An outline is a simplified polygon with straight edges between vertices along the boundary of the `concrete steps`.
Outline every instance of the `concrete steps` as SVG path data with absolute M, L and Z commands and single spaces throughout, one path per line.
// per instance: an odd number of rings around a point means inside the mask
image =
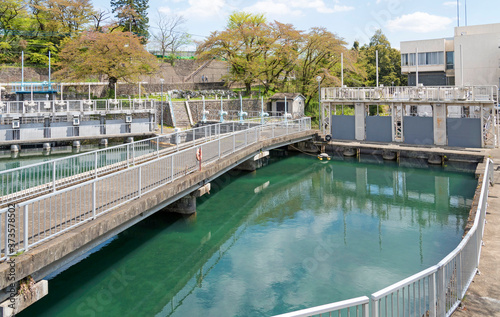
M 184 101 L 179 101 L 177 102 L 172 102 L 172 106 L 175 119 L 175 127 L 177 128 L 181 128 L 189 127 L 191 126 L 188 114 L 186 109 L 186 105 Z

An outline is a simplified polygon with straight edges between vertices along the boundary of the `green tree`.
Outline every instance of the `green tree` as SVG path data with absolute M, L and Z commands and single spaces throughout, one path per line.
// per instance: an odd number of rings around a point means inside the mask
M 130 31 L 140 37 L 143 44 L 146 43 L 149 36 L 148 27 L 149 20 L 147 12 L 149 7 L 148 0 L 111 0 L 112 13 L 114 13 L 118 19 L 118 23 L 122 30 L 123 31 Z
M 245 86 L 248 95 L 251 90 L 251 86 L 259 77 L 262 71 L 263 59 L 270 46 L 270 29 L 266 22 L 265 16 L 261 14 L 254 14 L 242 12 L 236 12 L 230 15 L 227 25 L 224 31 L 220 32 L 213 32 L 206 41 L 198 46 L 198 56 L 203 59 L 208 59 L 218 57 L 227 60 L 231 67 L 229 81 L 235 81 L 242 82 Z
M 378 51 L 379 59 L 379 83 L 387 86 L 396 85 L 394 86 L 407 85 L 407 78 L 401 74 L 400 58 L 400 54 L 399 50 L 392 48 L 390 43 L 381 30 L 377 30 L 373 36 L 372 36 L 368 45 L 363 45 L 360 49 L 360 63 L 366 70 L 367 74 L 367 78 L 365 82 L 365 86 L 376 86 L 376 51 Z
M 321 86 L 340 86 L 341 81 L 340 66 L 342 52 L 344 55 L 344 61 L 345 71 L 358 72 L 353 57 L 355 56 L 348 51 L 345 46 L 346 42 L 324 28 L 312 28 L 310 32 L 305 36 L 305 40 L 302 44 L 299 57 L 296 74 L 295 89 L 306 97 L 306 111 L 313 112 L 311 101 L 317 100 L 318 86 L 317 77 L 321 76 Z
M 97 75 L 104 75 L 108 78 L 109 88 L 114 90 L 114 84 L 120 79 L 131 81 L 137 80 L 139 75 L 154 72 L 158 67 L 158 63 L 156 58 L 145 50 L 138 37 L 128 32 L 122 32 L 116 31 L 111 33 L 91 32 L 85 32 L 75 39 L 69 39 L 63 44 L 62 49 L 59 55 L 60 61 L 58 65 L 61 69 L 54 74 L 57 77 L 62 77 L 68 80 L 82 80 Z

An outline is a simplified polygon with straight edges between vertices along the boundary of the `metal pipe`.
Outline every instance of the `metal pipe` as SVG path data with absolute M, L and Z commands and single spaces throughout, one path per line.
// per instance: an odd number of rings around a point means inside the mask
M 378 54 L 378 50 L 376 50 L 376 87 L 379 87 L 379 63 L 378 58 L 379 60 Z
M 416 87 L 418 87 L 419 76 L 418 69 L 419 60 L 418 56 L 419 52 L 418 54 L 418 48 L 416 48 L 416 55 L 415 53 L 416 61 Z
M 344 69 L 343 64 L 343 53 L 341 53 L 341 87 L 345 86 L 344 85 L 344 72 L 343 67 Z

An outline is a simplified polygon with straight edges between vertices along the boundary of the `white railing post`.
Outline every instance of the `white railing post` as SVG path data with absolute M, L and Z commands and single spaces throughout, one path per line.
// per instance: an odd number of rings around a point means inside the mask
M 236 152 L 235 151 L 235 138 L 234 129 L 233 131 L 233 135 L 232 133 L 233 141 L 233 149 L 232 153 Z M 234 123 L 233 126 L 234 128 Z
M 24 222 L 23 226 L 24 240 L 24 250 L 27 251 L 28 249 L 28 220 L 29 222 L 28 215 L 28 207 L 27 203 L 24 207 Z
M 141 197 L 142 195 L 142 190 L 141 177 L 141 173 L 142 175 L 141 170 L 142 166 L 139 166 L 138 169 L 138 196 Z
M 428 317 L 437 317 L 436 306 L 437 306 L 437 302 L 436 293 L 437 295 L 436 288 L 436 274 L 438 273 L 433 273 L 429 278 L 428 292 L 429 294 L 430 316 Z
M 157 156 L 160 157 L 159 149 L 160 137 L 157 137 L 156 143 L 157 147 Z
M 196 145 L 196 138 L 195 135 L 196 137 L 195 130 L 196 129 L 193 129 L 193 145 Z
M 6 256 L 10 254 L 9 247 L 8 235 L 4 235 L 4 248 L 5 250 L 4 255 Z M 8 210 L 5 212 L 4 213 L 5 218 L 4 221 L 4 229 L 7 234 L 8 230 Z
M 372 305 L 371 307 L 372 309 L 371 314 L 372 312 L 371 317 L 378 317 L 379 309 L 379 301 L 378 299 L 374 300 L 372 297 L 371 303 L 372 301 Z
M 95 152 L 94 156 L 95 168 L 95 178 L 97 178 L 98 172 L 98 160 L 97 156 L 98 152 Z
M 175 180 L 174 179 L 174 154 L 172 154 L 171 159 L 171 181 Z
M 369 303 L 365 303 L 367 304 L 363 304 L 362 307 L 363 312 L 362 315 L 364 317 L 369 317 Z
M 126 147 L 126 157 L 127 167 L 131 166 L 130 165 L 129 161 L 130 153 L 129 144 L 127 144 Z
M 52 174 L 53 174 L 52 177 L 52 181 L 53 185 L 52 188 L 54 193 L 56 190 L 56 161 L 53 161 L 52 168 L 53 169 Z
M 96 182 L 95 180 L 92 184 L 92 219 L 95 219 L 96 217 Z
M 135 165 L 135 143 L 136 142 L 132 143 L 132 164 Z

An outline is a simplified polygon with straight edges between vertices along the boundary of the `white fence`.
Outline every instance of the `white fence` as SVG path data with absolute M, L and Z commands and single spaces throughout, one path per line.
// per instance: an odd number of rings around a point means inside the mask
M 106 136 L 132 133 L 136 134 L 143 133 L 148 133 L 153 131 L 153 123 L 147 122 L 131 122 L 133 123 L 113 124 L 83 124 L 79 126 L 63 126 L 41 127 L 22 127 L 19 129 L 0 129 L 0 142 L 13 141 L 17 140 L 22 141 L 52 142 L 54 139 L 63 138 L 99 136 L 106 137 Z
M 346 101 L 391 101 L 396 102 L 409 101 L 424 102 L 422 101 L 437 102 L 475 102 L 498 103 L 497 96 L 498 86 L 467 86 L 463 87 L 445 86 L 432 86 L 412 87 L 392 86 L 390 87 L 367 87 L 353 88 L 341 87 L 321 88 L 321 100 L 325 102 Z
M 0 102 L 0 114 L 32 114 L 55 113 L 53 114 L 72 112 L 93 112 L 104 111 L 108 112 L 117 111 L 123 111 L 146 112 L 155 110 L 156 104 L 155 100 L 139 99 L 109 99 L 105 100 L 58 100 L 36 101 L 27 100 L 23 101 L 4 101 Z
M 489 185 L 493 180 L 493 162 L 487 158 L 485 171 L 482 180 L 481 192 L 479 199 L 473 226 L 460 243 L 452 252 L 437 264 L 412 276 L 385 288 L 371 295 L 370 304 L 370 311 L 363 317 L 396 316 L 413 316 L 417 317 L 426 316 L 433 317 L 450 316 L 459 305 L 475 275 L 479 264 L 486 213 Z M 327 309 L 315 310 L 316 308 L 280 315 L 280 317 L 312 316 L 323 313 L 341 312 L 338 307 L 342 302 L 342 310 L 355 309 L 359 304 L 368 305 L 359 298 L 318 307 L 331 307 Z M 344 305 L 352 301 L 351 305 Z
M 2 254 L 0 260 L 29 248 L 96 217 L 139 197 L 148 192 L 198 170 L 200 163 L 197 159 L 197 151 L 202 150 L 202 165 L 205 166 L 248 146 L 265 140 L 312 129 L 310 118 L 304 118 L 299 120 L 258 125 L 250 128 L 249 123 L 246 128 L 239 131 L 234 124 L 230 134 L 223 134 L 223 128 L 230 129 L 228 125 L 218 125 L 217 132 L 211 141 L 207 141 L 211 136 L 209 131 L 215 131 L 213 126 L 208 126 L 195 130 L 189 131 L 194 138 L 187 148 L 183 149 L 176 145 L 176 152 L 160 157 L 159 145 L 163 142 L 176 141 L 184 136 L 180 133 L 169 136 L 170 140 L 165 136 L 137 142 L 132 146 L 125 146 L 127 156 L 111 155 L 116 164 L 106 160 L 107 156 L 92 154 L 90 158 L 83 159 L 84 155 L 80 156 L 81 161 L 75 164 L 70 160 L 62 161 L 70 165 L 67 170 L 55 168 L 59 163 L 52 161 L 36 165 L 24 177 L 28 184 L 38 176 L 43 174 L 46 178 L 40 176 L 39 186 L 31 188 L 31 198 L 35 192 L 41 196 L 15 204 L 9 204 L 8 208 L 0 209 L 0 243 Z M 157 150 L 145 155 L 136 156 L 133 152 L 143 147 L 152 147 Z M 61 171 L 71 175 L 73 169 L 80 169 L 80 174 L 72 173 L 73 177 L 62 177 L 57 173 Z M 122 151 L 116 147 L 108 151 Z M 136 166 L 140 160 L 148 162 Z M 9 184 L 6 179 L 2 179 L 2 184 Z M 107 174 L 111 169 L 117 172 Z

